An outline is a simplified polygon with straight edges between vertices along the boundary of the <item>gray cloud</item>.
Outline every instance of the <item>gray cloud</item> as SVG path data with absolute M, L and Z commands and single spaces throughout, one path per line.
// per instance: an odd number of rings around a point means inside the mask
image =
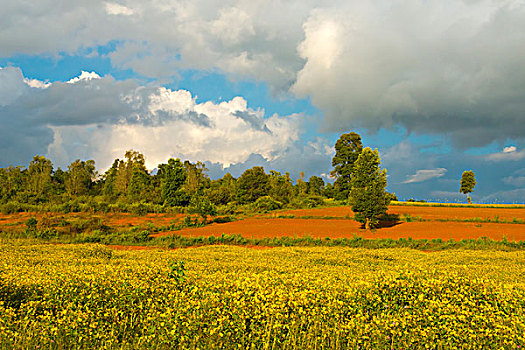
M 372 1 L 276 0 L 268 2 L 236 0 L 225 1 L 201 0 L 187 2 L 156 0 L 147 2 L 136 0 L 102 2 L 82 0 L 73 0 L 65 3 L 48 0 L 3 3 L 0 15 L 0 46 L 5 57 L 19 53 L 57 55 L 62 52 L 74 53 L 110 42 L 117 42 L 116 49 L 107 55 L 115 66 L 165 81 L 175 77 L 183 69 L 218 70 L 233 78 L 247 78 L 267 82 L 273 91 L 285 93 L 289 89 L 299 96 L 309 97 L 326 115 L 325 130 L 340 131 L 361 127 L 376 130 L 400 125 L 410 132 L 447 134 L 457 147 L 467 148 L 485 145 L 495 141 L 504 142 L 507 138 L 523 140 L 525 133 L 525 70 L 521 69 L 525 54 L 525 5 L 522 1 L 504 0 Z M 116 115 L 122 106 L 114 105 Z
M 315 10 L 304 25 L 306 37 L 299 47 L 299 53 L 307 62 L 299 72 L 292 90 L 301 96 L 311 96 L 313 103 L 325 112 L 328 130 L 339 131 L 359 127 L 375 130 L 401 125 L 410 132 L 448 134 L 456 146 L 467 148 L 485 145 L 497 140 L 503 142 L 508 138 L 523 139 L 525 134 L 525 72 L 521 67 L 525 57 L 525 3 L 512 1 L 486 1 L 466 2 L 458 0 L 441 1 L 395 1 L 387 7 L 382 1 L 353 3 Z
M 257 130 L 265 132 L 271 134 L 271 132 L 266 125 L 263 118 L 262 117 L 260 111 L 259 113 L 255 113 L 246 111 L 236 111 L 233 115 L 241 119 L 251 126 L 253 128 Z
M 525 168 L 521 168 L 513 172 L 511 176 L 507 176 L 502 179 L 505 184 L 517 187 L 525 187 Z
M 304 63 L 296 53 L 296 46 L 303 39 L 302 24 L 319 1 L 313 0 L 272 1 L 268 2 L 236 0 L 223 1 L 199 0 L 189 2 L 157 0 L 149 1 L 131 0 L 115 2 L 76 0 L 59 3 L 49 0 L 42 0 L 35 3 L 15 2 L 3 3 L 0 15 L 0 46 L 5 56 L 21 53 L 30 54 L 57 54 L 62 52 L 75 53 L 80 50 L 114 41 L 118 42 L 116 50 L 108 55 L 115 66 L 125 69 L 130 68 L 143 75 L 162 79 L 176 75 L 178 69 L 219 69 L 234 76 L 247 77 L 269 82 L 272 87 L 285 90 L 295 81 L 295 73 Z

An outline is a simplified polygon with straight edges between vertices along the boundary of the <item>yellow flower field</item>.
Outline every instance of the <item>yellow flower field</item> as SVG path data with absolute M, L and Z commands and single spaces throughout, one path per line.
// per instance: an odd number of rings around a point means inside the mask
M 29 245 L 4 241 L 0 246 L 0 348 L 37 349 L 94 348 L 237 349 L 352 349 L 474 348 L 515 349 L 525 346 L 525 252 L 506 252 L 454 250 L 432 253 L 401 249 L 373 250 L 329 247 L 311 248 L 294 247 L 259 250 L 230 246 L 212 246 L 180 250 L 114 251 L 102 245 Z

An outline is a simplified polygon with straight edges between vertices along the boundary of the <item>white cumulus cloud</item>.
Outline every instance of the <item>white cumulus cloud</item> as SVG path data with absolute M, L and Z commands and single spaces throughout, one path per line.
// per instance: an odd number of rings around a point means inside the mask
M 295 114 L 284 116 L 276 115 L 266 116 L 263 109 L 251 109 L 244 97 L 236 97 L 228 101 L 216 103 L 210 101 L 198 103 L 189 91 L 152 86 L 140 86 L 132 81 L 116 81 L 109 76 L 101 77 L 95 72 L 82 72 L 80 76 L 65 82 L 54 82 L 44 89 L 31 89 L 21 71 L 15 68 L 7 68 L 0 71 L 0 97 L 4 107 L 0 109 L 0 120 L 3 126 L 0 132 L 0 152 L 14 159 L 3 158 L 4 166 L 23 160 L 45 149 L 50 157 L 63 166 L 79 157 L 96 159 L 98 165 L 104 167 L 111 165 L 112 160 L 123 155 L 126 150 L 134 149 L 145 153 L 150 169 L 172 157 L 218 163 L 224 167 L 243 162 L 255 154 L 269 161 L 275 161 L 298 140 L 302 116 Z M 12 152 L 10 148 L 17 148 L 19 152 Z

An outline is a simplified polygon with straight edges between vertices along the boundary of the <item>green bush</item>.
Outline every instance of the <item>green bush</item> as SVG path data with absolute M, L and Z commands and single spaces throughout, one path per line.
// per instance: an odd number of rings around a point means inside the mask
M 142 203 L 135 203 L 128 206 L 128 209 L 131 214 L 139 216 L 143 216 L 147 215 L 148 211 L 148 208 L 146 204 L 141 202 Z
M 260 212 L 266 212 L 274 210 L 281 209 L 283 205 L 282 203 L 273 199 L 272 197 L 268 196 L 265 196 L 258 198 L 254 204 L 253 205 L 256 210 Z
M 4 214 L 11 214 L 20 212 L 23 210 L 21 204 L 15 201 L 11 201 L 5 204 L 0 207 L 0 211 Z
M 290 203 L 291 207 L 300 209 L 305 208 L 312 208 L 320 206 L 324 204 L 324 200 L 323 197 L 314 195 L 309 195 L 311 196 L 303 196 L 294 198 Z

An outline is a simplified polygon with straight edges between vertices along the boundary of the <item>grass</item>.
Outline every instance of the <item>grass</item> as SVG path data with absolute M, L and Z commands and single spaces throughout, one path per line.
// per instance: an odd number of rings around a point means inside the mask
M 400 238 L 396 239 L 385 238 L 379 239 L 367 239 L 357 236 L 332 239 L 328 238 L 298 237 L 291 237 L 287 236 L 268 238 L 247 238 L 239 234 L 235 235 L 223 234 L 219 236 L 202 236 L 194 237 L 178 235 L 170 235 L 155 237 L 150 236 L 150 231 L 136 228 L 125 232 L 111 233 L 97 231 L 73 236 L 65 235 L 60 235 L 52 231 L 45 231 L 10 233 L 0 232 L 0 238 L 5 242 L 15 241 L 24 242 L 62 244 L 97 243 L 108 245 L 148 246 L 168 249 L 177 248 L 219 245 L 264 247 L 338 247 L 345 247 L 375 249 L 390 248 L 406 248 L 427 251 L 435 251 L 456 249 L 481 250 L 516 251 L 525 250 L 525 241 L 510 241 L 506 239 L 499 241 L 486 238 L 456 240 Z

